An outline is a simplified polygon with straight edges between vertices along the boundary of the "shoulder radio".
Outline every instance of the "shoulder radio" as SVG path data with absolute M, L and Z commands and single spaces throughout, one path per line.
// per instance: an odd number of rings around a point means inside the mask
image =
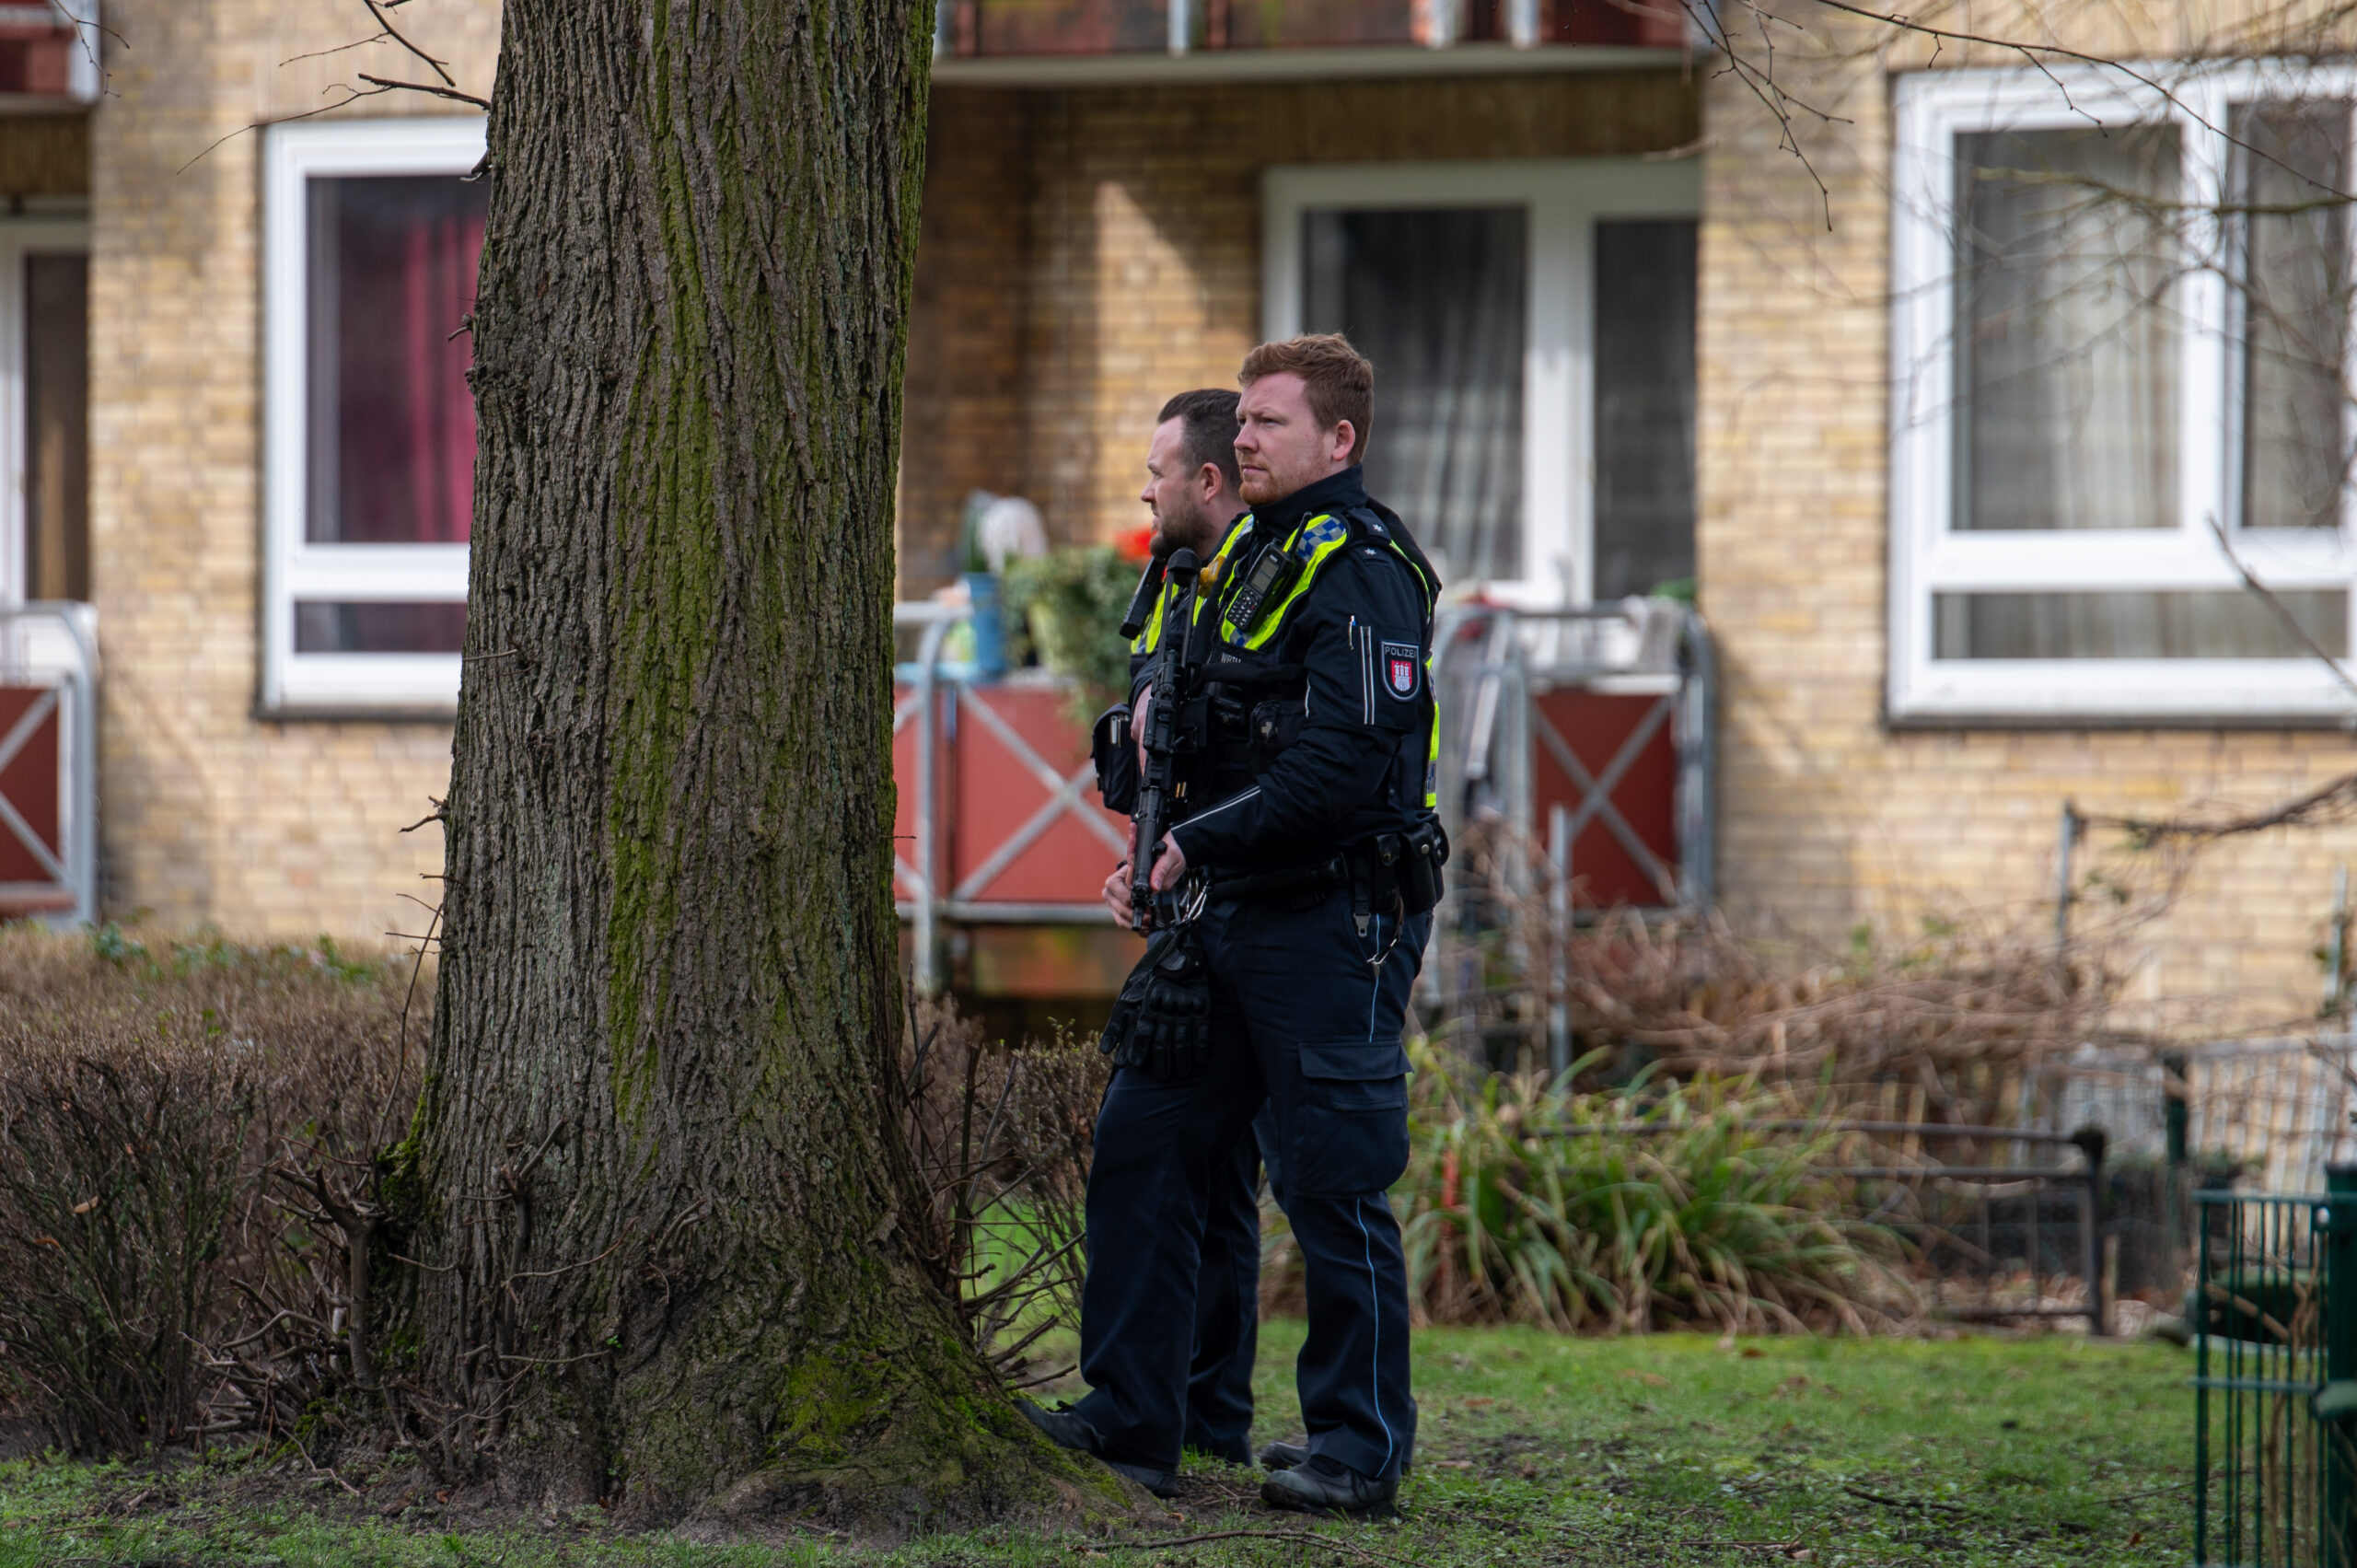
M 1256 557 L 1228 603 L 1223 617 L 1233 628 L 1237 640 L 1250 636 L 1270 606 L 1282 601 L 1301 575 L 1305 563 L 1282 544 L 1273 543 Z

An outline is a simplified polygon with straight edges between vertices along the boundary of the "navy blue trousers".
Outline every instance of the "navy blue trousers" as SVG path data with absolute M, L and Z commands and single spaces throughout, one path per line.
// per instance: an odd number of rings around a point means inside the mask
M 1344 891 L 1301 903 L 1213 901 L 1200 918 L 1213 985 L 1210 1063 L 1193 1079 L 1164 1084 L 1130 1069 L 1116 1072 L 1100 1109 L 1087 1196 L 1089 1267 L 1083 1299 L 1081 1372 L 1092 1390 L 1078 1405 L 1113 1458 L 1159 1468 L 1176 1466 L 1190 1419 L 1207 1222 L 1217 1191 L 1234 1192 L 1239 1146 L 1264 1103 L 1270 1110 L 1279 1197 L 1305 1260 L 1309 1322 L 1295 1380 L 1310 1448 L 1368 1476 L 1394 1476 L 1411 1444 L 1416 1415 L 1409 1387 L 1406 1275 L 1399 1227 L 1384 1194 L 1408 1160 L 1402 1021 L 1429 929 L 1429 917 L 1375 916 L 1364 935 L 1356 929 Z
M 1182 1433 L 1183 1446 L 1240 1465 L 1251 1464 L 1252 1376 L 1256 1356 L 1260 1244 L 1259 1192 L 1265 1142 L 1273 1146 L 1273 1121 L 1265 1108 L 1251 1131 L 1239 1140 L 1226 1167 L 1212 1169 L 1200 1249 L 1193 1335 Z

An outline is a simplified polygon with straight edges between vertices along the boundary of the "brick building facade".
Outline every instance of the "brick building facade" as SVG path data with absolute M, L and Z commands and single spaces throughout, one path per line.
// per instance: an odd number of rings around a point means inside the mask
M 258 692 L 263 420 L 261 172 L 268 124 L 331 102 L 359 72 L 407 77 L 390 44 L 327 55 L 371 31 L 357 9 L 291 0 L 110 0 L 105 20 L 122 41 L 107 49 L 110 95 L 91 112 L 91 563 L 104 659 L 99 777 L 105 906 L 176 927 L 207 922 L 237 934 L 361 937 L 420 929 L 402 894 L 433 895 L 419 874 L 440 871 L 442 847 L 432 829 L 403 836 L 447 784 L 447 719 L 268 714 Z M 418 7 L 417 34 L 472 91 L 487 92 L 496 56 L 496 6 Z M 338 117 L 415 118 L 464 107 L 391 94 L 339 111 Z
M 1424 79 L 1054 88 L 937 86 L 934 96 L 925 213 L 911 326 L 900 540 L 904 587 L 921 593 L 951 575 L 959 505 L 971 488 L 1033 498 L 1060 539 L 1107 539 L 1138 522 L 1143 437 L 1165 396 L 1195 386 L 1230 386 L 1244 354 L 1261 335 L 1262 178 L 1273 167 L 1649 157 L 1692 145 L 1701 133 L 1699 79 L 1673 63 L 1652 69 Z
M 1938 694 L 1994 667 L 1923 652 L 1917 620 L 1994 589 L 1909 555 L 1916 503 L 1894 487 L 1894 314 L 1912 284 L 1893 270 L 1909 69 L 1833 43 L 1811 88 L 1842 122 L 1810 133 L 1805 166 L 1739 82 L 1655 41 L 1510 49 L 1504 41 L 1291 51 L 1279 67 L 1138 53 L 1115 62 L 964 60 L 947 31 L 935 92 L 910 352 L 899 540 L 904 593 L 921 598 L 952 575 L 958 514 L 971 489 L 1029 496 L 1059 541 L 1102 540 L 1135 524 L 1138 457 L 1155 408 L 1173 389 L 1229 382 L 1244 350 L 1282 316 L 1271 296 L 1314 215 L 1526 203 L 1535 301 L 1583 288 L 1573 324 L 1531 318 L 1527 392 L 1589 417 L 1576 377 L 1547 390 L 1563 348 L 1593 360 L 1616 308 L 1596 223 L 1695 219 L 1692 570 L 1724 659 L 1718 819 L 1722 901 L 1749 928 L 1837 942 L 1860 923 L 1902 935 L 1924 918 L 2032 912 L 2051 896 L 2059 810 L 2150 812 L 2210 798 L 2270 804 L 2347 770 L 2333 708 L 2290 670 L 2168 712 L 2172 665 L 2152 663 L 2154 691 L 2070 696 L 2095 657 L 2041 657 L 2014 711 Z M 86 226 L 88 313 L 88 583 L 103 657 L 99 781 L 105 910 L 278 936 L 402 931 L 442 849 L 432 829 L 403 836 L 447 778 L 448 704 L 432 700 L 453 534 L 419 534 L 399 560 L 412 631 L 370 632 L 371 585 L 337 576 L 322 530 L 315 429 L 310 482 L 285 463 L 305 428 L 273 390 L 308 350 L 273 358 L 307 319 L 284 295 L 299 273 L 316 313 L 329 273 L 272 238 L 301 221 L 304 180 L 449 178 L 481 120 L 461 107 L 396 94 L 268 132 L 366 72 L 401 76 L 389 44 L 330 54 L 367 31 L 359 11 L 293 0 L 108 0 L 105 95 L 89 108 L 0 119 L 0 189 L 16 221 Z M 2357 854 L 2357 836 L 2341 830 L 2237 840 L 2202 860 L 2175 916 L 2141 933 L 2139 996 L 2202 995 L 2243 1013 L 2295 1011 L 2310 998 L 2334 863 Z M 1581 434 L 1576 462 L 1535 439 L 1522 457 L 1533 513 L 1559 506 L 1573 562 L 1525 539 L 1531 588 L 1618 593 L 1598 552 L 1597 449 Z M 471 91 L 487 91 L 496 44 L 496 0 L 431 0 L 402 17 Z M 2001 80 L 2007 62 L 1947 50 L 1936 64 L 1958 80 Z M 2260 663 L 2193 658 L 2227 683 Z M 990 12 L 946 6 L 950 32 Z
M 1699 583 L 1722 659 L 1719 838 L 1724 906 L 1748 931 L 1787 931 L 1832 945 L 1860 927 L 1903 942 L 1931 922 L 1982 922 L 2039 933 L 2053 915 L 2063 804 L 2093 816 L 2159 817 L 2211 807 L 2262 811 L 2351 772 L 2346 699 L 2304 648 L 2278 645 L 2268 657 L 2107 657 L 2083 645 L 2019 665 L 2027 690 L 1944 703 L 1921 673 L 1991 668 L 1973 656 L 1914 664 L 1929 628 L 1908 621 L 1944 585 L 1928 576 L 1926 539 L 1963 525 L 1935 513 L 1949 498 L 1892 466 L 1924 424 L 1954 415 L 1970 389 L 1929 361 L 1945 348 L 1894 343 L 1895 324 L 1948 281 L 1894 244 L 1928 217 L 1914 192 L 1949 190 L 1941 158 L 1963 156 L 1968 135 L 2112 135 L 2170 109 L 2111 73 L 2089 72 L 2043 86 L 2017 56 L 1951 45 L 1931 46 L 1812 21 L 1787 81 L 1840 124 L 1803 133 L 1804 163 L 1745 89 L 1721 75 L 1708 88 L 1699 335 Z M 2179 1028 L 2300 1016 L 2317 1005 L 2338 865 L 2357 858 L 2357 830 L 2329 826 L 2231 839 L 2199 855 L 2170 913 L 2127 934 L 2128 996 Z M 2057 563 L 2055 587 L 2221 593 L 2252 607 L 2206 526 L 2234 505 L 2168 501 L 2090 569 Z M 2122 36 L 2118 18 L 2074 14 L 2059 41 L 2136 60 L 2270 52 L 2220 16 L 2156 13 L 2145 36 Z M 2103 877 L 2158 884 L 2154 857 L 2132 854 L 2124 832 L 2098 826 L 2075 849 L 2076 921 L 2091 926 L 2117 912 Z M 2347 566 L 2275 548 L 2282 535 L 2237 531 L 2234 548 L 2276 585 L 2347 583 Z M 2020 558 L 1970 565 L 2042 588 L 2034 563 L 2058 533 L 2027 529 L 1991 537 Z M 2244 87 L 2227 87 L 2218 112 L 2181 111 L 2189 179 L 2200 137 L 2228 129 Z M 1961 106 L 1937 134 L 1899 122 L 1910 95 L 1927 88 Z M 2227 64 L 2145 70 L 2186 100 Z M 2202 437 L 2189 420 L 2165 435 L 2189 453 Z M 2179 381 L 2187 403 L 2215 369 L 2197 367 Z M 2335 79 L 2315 89 L 2343 105 L 2350 84 Z M 2002 17 L 1975 17 L 1975 29 L 2006 36 Z M 1967 332 L 1952 314 L 1936 330 Z

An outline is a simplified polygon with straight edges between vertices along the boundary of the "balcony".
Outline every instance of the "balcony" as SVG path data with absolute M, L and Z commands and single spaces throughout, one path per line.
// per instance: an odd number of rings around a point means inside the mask
M 0 111 L 50 109 L 94 101 L 99 93 L 99 37 L 96 0 L 84 0 L 71 16 L 55 3 L 27 4 L 0 2 Z
M 1080 84 L 1190 79 L 1262 79 L 1539 70 L 1626 65 L 1689 47 L 1686 12 L 1673 0 L 941 0 L 935 74 L 944 84 Z

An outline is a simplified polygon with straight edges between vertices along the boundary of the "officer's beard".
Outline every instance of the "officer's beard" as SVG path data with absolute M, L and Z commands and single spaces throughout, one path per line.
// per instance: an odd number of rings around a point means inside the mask
M 1189 549 L 1200 558 L 1205 558 L 1217 548 L 1223 530 L 1223 527 L 1198 507 L 1190 506 L 1184 515 L 1173 513 L 1157 516 L 1149 548 L 1156 557 L 1163 557 L 1178 548 Z

